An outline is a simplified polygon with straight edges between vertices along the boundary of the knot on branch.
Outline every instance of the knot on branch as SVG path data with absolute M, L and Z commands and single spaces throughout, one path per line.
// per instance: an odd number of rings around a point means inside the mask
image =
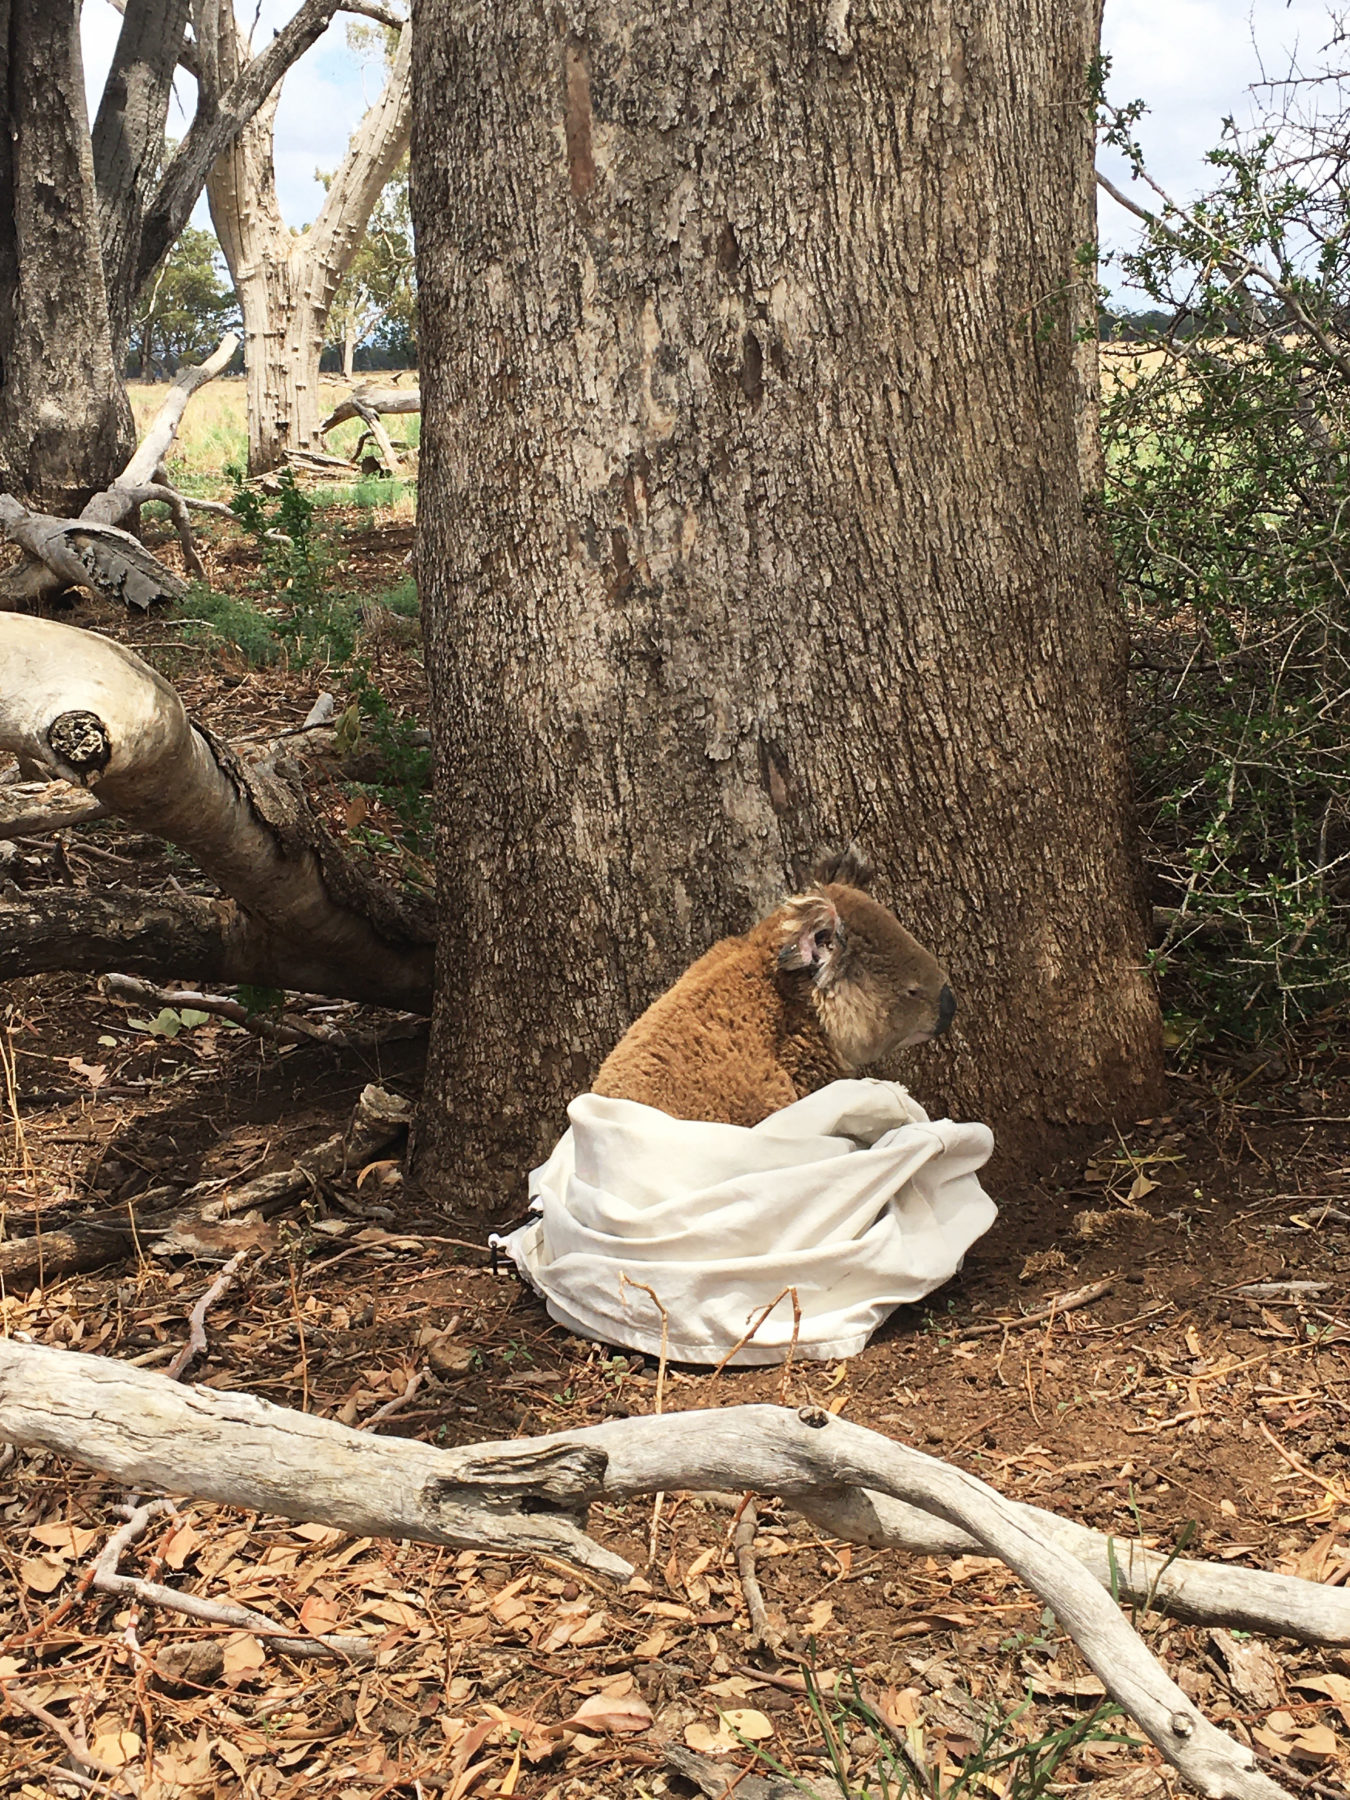
M 480 1506 L 495 1496 L 482 1490 L 496 1490 L 496 1496 L 521 1512 L 576 1511 L 603 1490 L 609 1458 L 605 1450 L 591 1445 L 558 1444 L 518 1452 L 505 1451 L 466 1460 L 455 1476 L 429 1483 L 427 1498 L 435 1503 Z
M 823 1408 L 816 1406 L 809 1406 L 799 1409 L 797 1416 L 801 1423 L 810 1428 L 817 1429 L 822 1428 L 830 1422 L 830 1414 Z
M 114 748 L 104 723 L 96 714 L 80 709 L 59 715 L 45 733 L 49 746 L 62 763 L 74 771 L 86 787 L 93 787 L 110 762 Z

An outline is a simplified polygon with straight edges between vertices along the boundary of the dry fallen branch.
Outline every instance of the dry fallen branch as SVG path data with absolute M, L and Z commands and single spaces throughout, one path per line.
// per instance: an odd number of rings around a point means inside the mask
M 372 415 L 401 414 L 419 414 L 422 410 L 420 389 L 376 389 L 367 385 L 357 388 L 347 397 L 340 401 L 319 427 L 321 435 L 325 435 L 340 423 L 358 417 L 368 424 Z
M 276 1650 L 294 1657 L 334 1656 L 358 1662 L 372 1661 L 377 1646 L 367 1638 L 328 1634 L 299 1635 L 259 1613 L 235 1603 L 185 1593 L 146 1579 L 122 1575 L 117 1567 L 122 1557 L 155 1517 L 174 1511 L 171 1502 L 161 1500 L 144 1504 L 127 1512 L 127 1523 L 112 1536 L 97 1559 L 90 1584 L 98 1590 L 120 1598 L 131 1598 L 142 1604 L 176 1612 L 220 1626 L 247 1631 L 268 1641 Z
M 959 1341 L 979 1336 L 1004 1333 L 1049 1320 L 1062 1314 L 1088 1306 L 1112 1291 L 1114 1284 L 1112 1279 L 1108 1278 L 1055 1298 L 1042 1308 L 1004 1320 L 979 1324 L 964 1328 L 955 1334 Z
M 230 982 L 313 991 L 419 1011 L 429 1009 L 433 958 L 431 923 L 375 881 L 338 847 L 311 812 L 298 782 L 267 757 L 247 765 L 189 719 L 174 688 L 138 657 L 109 639 L 44 619 L 0 615 L 0 747 L 49 769 L 54 776 L 94 792 L 106 811 L 189 852 L 231 899 L 187 910 L 198 927 L 197 961 L 148 967 L 156 950 L 177 957 L 195 933 L 175 900 L 165 909 L 174 929 L 156 932 L 139 923 L 161 897 L 117 897 L 106 940 L 92 929 L 102 916 L 96 904 L 84 929 L 70 919 L 71 897 L 27 893 L 0 904 L 0 979 L 57 967 L 88 969 L 133 966 L 151 975 L 177 975 L 184 967 Z M 75 927 L 66 943 L 46 915 L 50 907 Z M 137 964 L 121 950 L 127 933 L 140 956 Z
M 135 1203 L 61 1229 L 0 1244 L 0 1281 L 11 1291 L 21 1291 L 114 1262 L 134 1252 L 138 1244 L 160 1253 L 217 1256 L 230 1249 L 221 1223 L 248 1214 L 273 1215 L 320 1180 L 363 1166 L 405 1132 L 411 1116 L 410 1104 L 372 1083 L 362 1090 L 348 1128 L 302 1154 L 289 1166 L 234 1187 L 217 1180 L 201 1182 L 181 1193 L 163 1187 L 140 1196 Z
M 278 1017 L 265 1013 L 251 1012 L 241 1001 L 192 989 L 167 988 L 144 980 L 113 973 L 102 984 L 110 995 L 144 1004 L 177 1009 L 190 1008 L 227 1020 L 261 1039 L 282 1044 L 317 1044 L 340 1050 L 367 1049 L 415 1035 L 427 1029 L 425 1019 L 409 1015 L 378 1030 L 349 1031 L 330 1024 L 316 1023 L 291 1012 Z
M 746 1489 L 775 1495 L 830 1522 L 885 1500 L 937 1516 L 1007 1563 L 1054 1612 L 1109 1691 L 1188 1780 L 1214 1800 L 1272 1800 L 1286 1792 L 1255 1768 L 1252 1754 L 1210 1724 L 1157 1664 L 1102 1586 L 1045 1528 L 1037 1511 L 1011 1501 L 963 1471 L 819 1410 L 754 1406 L 620 1420 L 548 1437 L 441 1450 L 416 1442 L 383 1440 L 243 1395 L 188 1388 L 120 1363 L 44 1347 L 0 1340 L 0 1439 L 73 1457 L 138 1487 L 158 1486 L 359 1533 L 564 1557 L 614 1576 L 631 1574 L 629 1564 L 585 1534 L 585 1511 L 591 1501 L 683 1488 Z M 1335 1638 L 1350 1639 L 1350 1596 L 1324 1590 L 1319 1599 Z
M 240 342 L 231 332 L 203 364 L 181 368 L 168 395 L 133 456 L 111 486 L 88 501 L 78 519 L 59 518 L 31 511 L 11 496 L 0 494 L 0 526 L 25 553 L 25 560 L 0 575 L 0 610 L 38 602 L 76 586 L 145 609 L 158 600 L 182 597 L 184 585 L 123 526 L 135 523 L 141 506 L 154 499 L 168 503 L 189 569 L 199 576 L 204 573 L 191 536 L 186 499 L 167 484 L 161 469 L 191 394 L 226 368 Z
M 54 832 L 103 816 L 105 809 L 98 797 L 82 788 L 62 780 L 52 781 L 7 783 L 0 787 L 0 838 L 10 839 Z

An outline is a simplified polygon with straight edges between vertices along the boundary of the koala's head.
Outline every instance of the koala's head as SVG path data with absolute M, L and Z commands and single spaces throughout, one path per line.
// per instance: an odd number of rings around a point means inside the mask
M 956 1001 L 942 967 L 893 915 L 862 889 L 873 872 L 851 851 L 817 865 L 815 885 L 786 901 L 780 912 L 783 936 L 777 964 L 785 979 L 803 983 L 826 1036 L 845 1070 L 852 1072 L 880 1060 L 896 1048 L 930 1041 L 945 1032 L 956 1013 Z

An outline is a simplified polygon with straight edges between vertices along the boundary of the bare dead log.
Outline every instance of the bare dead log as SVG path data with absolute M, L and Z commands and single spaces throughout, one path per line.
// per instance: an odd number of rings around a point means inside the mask
M 183 367 L 136 451 L 111 486 L 89 500 L 76 521 L 32 512 L 9 495 L 0 495 L 0 526 L 25 553 L 26 560 L 0 575 L 0 611 L 35 603 L 77 586 L 144 610 L 159 600 L 180 598 L 186 586 L 124 528 L 146 502 L 156 499 L 168 503 L 189 569 L 199 577 L 205 573 L 193 541 L 187 510 L 189 501 L 168 485 L 162 468 L 191 395 L 226 369 L 240 342 L 231 332 L 202 364 Z
M 208 1179 L 178 1193 L 162 1186 L 119 1207 L 54 1230 L 0 1244 L 0 1280 L 9 1292 L 23 1291 L 121 1260 L 140 1247 L 164 1254 L 229 1255 L 233 1247 L 222 1222 L 248 1215 L 272 1216 L 322 1180 L 362 1167 L 406 1132 L 412 1114 L 409 1102 L 370 1083 L 360 1096 L 348 1127 L 296 1158 L 290 1166 L 236 1185 Z
M 511 1551 L 552 1553 L 616 1577 L 632 1574 L 628 1564 L 585 1534 L 585 1512 L 591 1501 L 675 1489 L 738 1488 L 780 1495 L 793 1504 L 813 1495 L 865 1490 L 935 1514 L 1002 1559 L 1051 1607 L 1110 1693 L 1194 1787 L 1217 1800 L 1272 1800 L 1287 1793 L 1257 1769 L 1252 1754 L 1209 1723 L 1151 1656 L 1100 1584 L 1042 1530 L 1035 1514 L 965 1472 L 814 1408 L 743 1407 L 620 1420 L 546 1437 L 442 1450 L 409 1440 L 385 1440 L 243 1395 L 189 1388 L 112 1361 L 10 1340 L 0 1342 L 0 1438 L 21 1447 L 42 1447 L 103 1470 L 137 1488 L 165 1487 L 294 1519 L 321 1521 L 357 1533 Z
M 175 689 L 131 651 L 97 634 L 17 614 L 0 617 L 0 747 L 42 763 L 56 776 L 96 793 L 107 812 L 187 850 L 235 903 L 236 912 L 221 921 L 205 963 L 147 966 L 110 943 L 99 966 L 158 976 L 187 974 L 300 989 L 420 1011 L 429 1009 L 433 969 L 431 922 L 379 885 L 345 855 L 310 812 L 301 789 L 275 761 L 247 765 L 189 720 Z M 0 977 L 32 972 L 35 950 L 20 931 L 13 961 L 0 960 Z M 94 946 L 87 931 L 71 947 L 65 967 L 90 967 Z M 49 958 L 60 949 L 47 931 L 42 946 Z
M 367 385 L 358 388 L 338 403 L 319 428 L 321 435 L 325 435 L 339 424 L 347 420 L 359 417 L 369 425 L 372 416 L 400 414 L 419 414 L 422 410 L 420 389 L 403 390 L 395 388 L 377 389 Z
M 38 782 L 13 782 L 0 785 L 0 838 L 13 838 L 46 834 L 103 816 L 106 811 L 102 803 L 93 793 L 64 781 L 42 781 Z

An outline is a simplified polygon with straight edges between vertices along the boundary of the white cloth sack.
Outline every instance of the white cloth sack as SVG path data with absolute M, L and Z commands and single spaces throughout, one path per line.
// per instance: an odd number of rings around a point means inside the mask
M 571 1125 L 547 1162 L 529 1176 L 535 1218 L 506 1238 L 505 1246 L 558 1323 L 584 1337 L 657 1355 L 661 1346 L 661 1314 L 635 1282 L 651 1287 L 669 1316 L 668 1356 L 676 1362 L 717 1363 L 744 1335 L 759 1311 L 794 1286 L 802 1312 L 796 1354 L 818 1359 L 851 1357 L 898 1304 L 916 1302 L 953 1276 L 970 1244 L 991 1226 L 997 1210 L 974 1174 L 992 1154 L 993 1136 L 984 1124 L 932 1121 L 901 1085 L 877 1080 L 840 1080 L 786 1107 L 753 1128 L 680 1120 L 642 1104 L 585 1093 L 568 1107 Z M 793 1324 L 791 1300 L 783 1297 L 732 1362 L 743 1366 L 782 1362 L 788 1353 Z

